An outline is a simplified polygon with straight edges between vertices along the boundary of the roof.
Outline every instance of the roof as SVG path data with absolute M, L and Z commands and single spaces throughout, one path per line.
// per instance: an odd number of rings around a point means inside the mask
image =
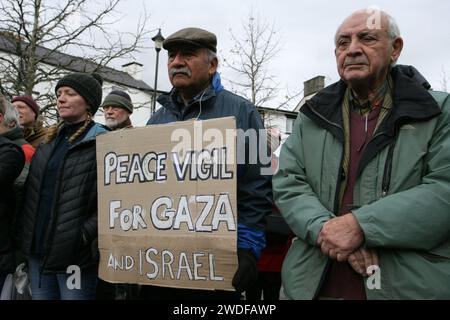
M 302 98 L 302 99 L 295 108 L 294 111 L 299 112 L 301 108 L 306 102 L 307 101 L 314 97 L 318 92 L 315 92 L 311 94 Z
M 277 109 L 273 108 L 265 107 L 258 106 L 257 109 L 261 111 L 265 111 L 271 113 L 279 113 L 287 115 L 296 116 L 297 116 L 298 113 L 296 111 L 292 111 L 283 109 Z
M 54 66 L 61 66 L 63 69 L 74 72 L 92 72 L 98 68 L 98 64 L 87 59 L 56 51 L 51 50 L 41 46 L 38 46 L 36 50 L 36 55 L 42 59 L 43 63 Z M 153 91 L 153 88 L 146 84 L 144 81 L 135 79 L 126 72 L 117 70 L 109 67 L 100 67 L 96 72 L 100 74 L 105 81 L 144 91 Z M 7 52 L 16 55 L 16 46 L 15 41 L 0 33 L 0 51 Z

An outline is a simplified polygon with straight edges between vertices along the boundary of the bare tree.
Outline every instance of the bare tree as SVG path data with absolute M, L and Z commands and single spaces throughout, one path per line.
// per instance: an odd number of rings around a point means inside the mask
M 2 23 L 0 31 L 0 38 L 2 49 L 10 54 L 0 54 L 0 72 L 2 76 L 0 83 L 0 92 L 7 97 L 20 94 L 34 95 L 41 104 L 41 111 L 51 121 L 56 120 L 55 99 L 54 94 L 51 90 L 53 86 L 48 85 L 61 77 L 68 70 L 79 70 L 85 72 L 105 72 L 105 67 L 117 58 L 131 58 L 134 51 L 145 48 L 143 44 L 149 37 L 146 25 L 148 18 L 145 12 L 136 25 L 136 31 L 132 33 L 111 30 L 111 26 L 120 19 L 115 9 L 121 0 L 108 0 L 104 1 L 86 0 L 66 0 L 62 1 L 48 0 L 2 0 L 0 4 L 0 19 Z M 83 58 L 63 54 L 69 52 Z M 95 7 L 95 11 L 88 9 Z
M 233 43 L 229 58 L 224 58 L 224 65 L 231 70 L 234 74 L 232 79 L 227 79 L 231 84 L 234 91 L 248 98 L 255 106 L 267 107 L 269 102 L 278 97 L 279 98 L 280 89 L 275 77 L 270 71 L 270 64 L 281 49 L 281 45 L 280 38 L 274 24 L 253 14 L 251 10 L 246 20 L 242 24 L 242 36 L 238 36 L 230 29 L 231 36 Z M 281 109 L 288 106 L 289 102 L 300 95 L 301 92 L 292 93 L 287 88 L 281 102 L 277 103 L 274 109 Z

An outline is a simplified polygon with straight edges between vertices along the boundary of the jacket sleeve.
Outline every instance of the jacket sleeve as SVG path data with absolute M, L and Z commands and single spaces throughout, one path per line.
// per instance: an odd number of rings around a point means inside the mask
M 424 158 L 426 169 L 421 184 L 407 190 L 393 194 L 353 211 L 353 212 L 364 232 L 367 247 L 385 247 L 422 250 L 430 250 L 449 238 L 450 230 L 450 98 L 447 98 L 442 108 L 443 113 L 439 116 L 433 136 L 430 142 L 428 152 Z
M 15 180 L 20 174 L 24 166 L 25 162 L 25 158 L 22 150 L 18 147 L 12 144 L 5 144 L 2 148 L 0 162 L 0 182 L 3 186 L 6 185 L 12 185 Z
M 295 235 L 312 245 L 316 245 L 317 238 L 324 223 L 333 217 L 333 214 L 323 206 L 318 197 L 308 182 L 305 171 L 302 138 L 302 126 L 303 116 L 300 112 L 293 126 L 293 131 L 282 147 L 279 160 L 279 168 L 273 179 L 273 183 L 274 199 L 276 204 L 287 223 Z
M 29 172 L 31 161 L 34 154 L 35 150 L 31 145 L 27 144 L 21 147 L 21 151 L 22 150 L 25 156 L 25 163 L 22 170 L 20 174 L 16 179 L 14 183 L 14 187 L 16 199 L 16 212 L 19 213 L 22 211 L 23 206 L 25 202 L 24 200 L 25 194 L 25 185 Z M 18 223 L 16 219 L 15 225 L 16 230 L 18 227 L 16 223 Z M 20 214 L 16 214 L 16 218 Z
M 81 229 L 82 235 L 82 239 L 84 244 L 89 244 L 98 238 L 98 198 L 97 164 L 96 158 L 95 158 L 92 165 L 93 169 L 91 189 L 90 191 L 89 206 L 87 209 L 89 213 L 89 215 L 84 222 Z
M 265 218 L 271 211 L 273 201 L 272 196 L 272 187 L 271 183 L 272 175 L 270 165 L 270 158 L 268 164 L 263 163 L 260 151 L 265 152 L 259 149 L 259 139 L 265 139 L 265 137 L 261 137 L 257 134 L 265 132 L 261 118 L 253 104 L 240 109 L 246 111 L 247 115 L 241 115 L 239 121 L 246 118 L 246 123 L 241 123 L 244 131 L 250 129 L 256 130 L 258 143 L 251 145 L 247 139 L 245 139 L 245 164 L 238 164 L 237 172 L 238 224 L 238 248 L 250 249 L 258 259 L 262 250 L 265 246 L 265 237 L 264 233 L 265 223 Z M 256 162 L 250 160 L 250 153 L 258 155 Z
M 82 230 L 82 235 L 84 243 L 90 243 L 95 240 L 98 236 L 97 230 L 98 218 L 97 211 L 96 211 L 84 222 Z
M 92 244 L 98 237 L 98 206 L 97 183 L 97 179 L 93 185 L 94 187 L 91 192 L 92 196 L 90 200 L 89 198 L 90 207 L 87 209 L 90 214 L 88 218 L 82 223 L 81 234 L 83 244 Z

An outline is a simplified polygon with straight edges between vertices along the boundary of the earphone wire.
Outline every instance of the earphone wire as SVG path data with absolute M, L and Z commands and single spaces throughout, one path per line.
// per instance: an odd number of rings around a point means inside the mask
M 207 89 L 205 89 L 200 97 L 199 102 L 199 113 L 195 119 L 195 121 L 198 121 L 200 116 L 201 116 L 202 110 L 202 99 L 205 94 Z

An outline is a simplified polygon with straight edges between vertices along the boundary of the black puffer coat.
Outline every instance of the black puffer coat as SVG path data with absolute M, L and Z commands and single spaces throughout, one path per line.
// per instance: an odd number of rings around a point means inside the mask
M 20 175 L 25 163 L 25 157 L 21 148 L 9 140 L 3 137 L 0 137 L 0 273 L 10 272 L 14 269 L 12 223 L 15 210 L 15 199 L 13 189 L 13 185 L 16 178 Z
M 70 147 L 61 164 L 55 188 L 55 194 L 50 213 L 50 221 L 44 236 L 43 256 L 41 268 L 42 273 L 65 273 L 68 266 L 76 265 L 81 268 L 98 263 L 97 234 L 97 191 L 96 148 L 95 139 L 96 135 L 108 131 L 102 126 L 95 123 L 81 140 Z M 22 249 L 26 256 L 30 256 L 36 229 L 36 212 L 38 212 L 40 197 L 40 188 L 45 177 L 46 167 L 55 145 L 55 140 L 48 144 L 41 144 L 34 155 L 26 185 L 25 203 L 22 215 Z

